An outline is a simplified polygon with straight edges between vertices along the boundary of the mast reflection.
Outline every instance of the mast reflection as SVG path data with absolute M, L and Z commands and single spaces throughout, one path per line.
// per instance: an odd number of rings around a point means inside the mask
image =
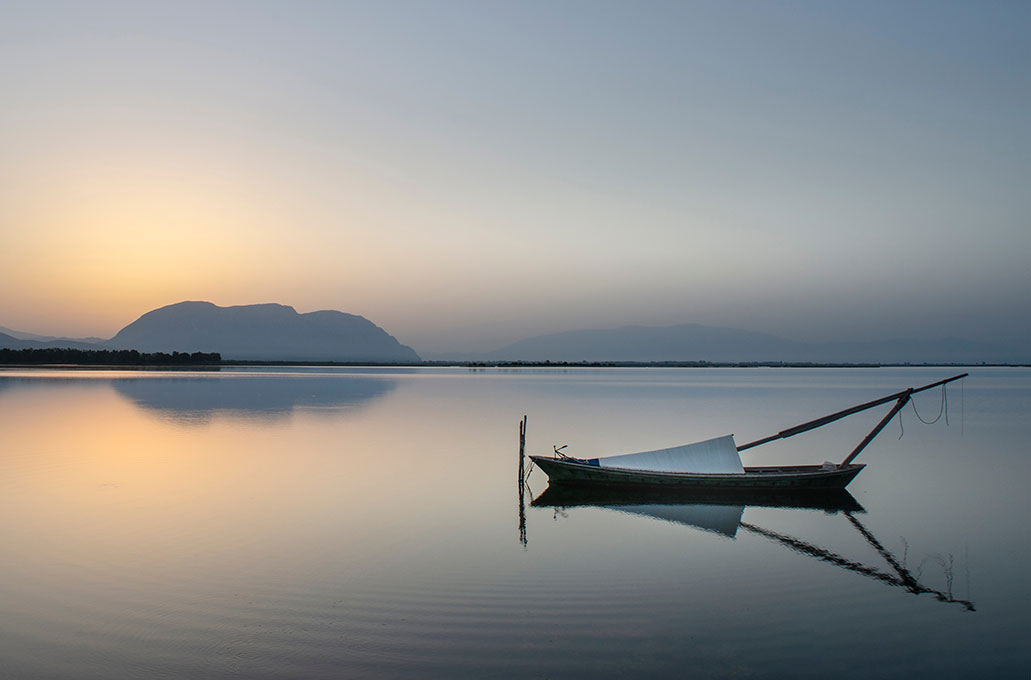
M 782 545 L 799 554 L 806 555 L 914 594 L 931 594 L 940 602 L 961 604 L 967 611 L 977 611 L 971 601 L 953 597 L 951 590 L 952 579 L 949 567 L 945 567 L 947 590 L 943 592 L 920 583 L 915 575 L 869 531 L 855 515 L 867 512 L 844 488 L 805 494 L 763 491 L 727 492 L 645 492 L 551 484 L 542 494 L 531 502 L 531 507 L 551 508 L 557 511 L 572 507 L 600 507 L 637 515 L 641 515 L 689 526 L 733 538 L 739 529 L 764 537 Z M 821 510 L 829 514 L 841 513 L 866 541 L 890 565 L 892 573 L 849 559 L 817 545 L 742 520 L 744 508 L 759 507 Z M 520 486 L 520 524 L 521 538 L 525 546 L 525 513 Z

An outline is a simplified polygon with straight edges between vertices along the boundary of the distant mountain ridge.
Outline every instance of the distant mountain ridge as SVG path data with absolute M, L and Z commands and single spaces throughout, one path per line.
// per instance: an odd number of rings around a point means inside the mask
M 55 341 L 81 343 L 94 343 L 103 342 L 104 338 L 96 337 L 77 338 L 53 336 L 39 335 L 16 330 L 0 326 L 0 335 L 6 335 L 21 340 L 26 340 L 46 343 Z
M 873 342 L 800 342 L 762 333 L 693 323 L 669 326 L 625 326 L 617 328 L 569 331 L 524 339 L 488 353 L 447 356 L 454 358 L 462 356 L 470 360 L 511 361 L 558 361 L 581 362 L 627 361 L 656 362 L 669 361 L 729 363 L 742 362 L 881 363 L 1019 363 L 1031 360 L 1029 353 L 992 345 L 953 338 L 934 340 L 901 339 Z
M 273 303 L 223 307 L 207 302 L 188 301 L 162 307 L 147 313 L 121 330 L 110 340 L 101 344 L 107 349 L 136 349 L 142 352 L 220 352 L 224 359 L 281 361 L 418 362 L 420 358 L 413 349 L 400 343 L 392 335 L 363 317 L 330 310 L 300 314 L 292 307 Z
M 899 339 L 871 342 L 803 342 L 745 330 L 690 323 L 670 326 L 625 326 L 609 329 L 577 330 L 523 339 L 491 352 L 435 354 L 430 359 L 449 361 L 683 362 L 888 363 L 1031 363 L 1031 351 L 957 339 Z M 300 314 L 291 307 L 274 303 L 225 307 L 206 302 L 182 302 L 150 311 L 121 330 L 113 339 L 93 343 L 82 339 L 57 339 L 0 328 L 0 348 L 136 349 L 142 352 L 220 352 L 225 359 L 272 361 L 325 361 L 393 363 L 420 362 L 418 353 L 363 317 L 336 311 L 322 311 Z
M 13 336 L 5 332 L 0 332 L 0 349 L 32 349 L 65 348 L 90 350 L 105 349 L 102 345 L 94 343 L 67 339 L 39 340 L 28 340 Z M 48 337 L 46 336 L 35 336 L 38 337 Z
M 67 339 L 41 339 L 48 337 L 19 332 L 27 340 L 0 331 L 0 348 L 20 349 L 65 348 L 94 350 L 115 349 L 133 349 L 143 352 L 219 352 L 223 359 L 265 361 L 323 361 L 397 363 L 419 362 L 420 358 L 416 352 L 364 317 L 328 310 L 299 314 L 291 307 L 274 303 L 223 307 L 208 302 L 186 301 L 152 310 L 120 330 L 112 339 L 95 342 L 86 342 Z

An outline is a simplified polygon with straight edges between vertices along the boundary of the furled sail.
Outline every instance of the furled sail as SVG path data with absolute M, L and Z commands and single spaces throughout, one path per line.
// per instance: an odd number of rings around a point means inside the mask
M 682 446 L 643 452 L 592 459 L 586 462 L 600 467 L 669 472 L 713 473 L 724 474 L 744 474 L 743 466 L 732 435 L 720 437 Z

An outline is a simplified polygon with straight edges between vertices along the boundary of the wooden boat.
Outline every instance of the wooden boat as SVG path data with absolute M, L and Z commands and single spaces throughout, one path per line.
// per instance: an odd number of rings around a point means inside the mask
M 852 462 L 859 454 L 909 401 L 913 394 L 940 386 L 968 376 L 964 373 L 928 385 L 912 388 L 813 420 L 746 444 L 735 447 L 732 436 L 672 448 L 604 458 L 582 459 L 563 455 L 560 448 L 556 448 L 554 457 L 530 456 L 531 460 L 547 474 L 551 482 L 558 484 L 591 485 L 626 488 L 703 489 L 742 490 L 772 489 L 811 491 L 845 488 L 866 465 Z M 801 434 L 891 401 L 896 401 L 888 413 L 840 464 L 750 467 L 742 467 L 739 452 L 767 443 Z M 525 418 L 520 429 L 521 442 L 520 461 L 525 434 Z
M 642 486 L 656 487 L 713 488 L 750 490 L 759 489 L 843 489 L 865 466 L 861 464 L 826 467 L 818 465 L 756 467 L 744 467 L 743 473 L 729 474 L 627 470 L 616 468 L 603 468 L 577 459 L 558 459 L 530 455 L 531 460 L 546 473 L 552 482 L 568 484 L 596 484 L 617 487 Z

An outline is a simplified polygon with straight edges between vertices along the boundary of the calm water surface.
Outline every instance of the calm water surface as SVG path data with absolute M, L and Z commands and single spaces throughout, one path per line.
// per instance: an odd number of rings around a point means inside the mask
M 0 370 L 0 652 L 5 678 L 659 677 L 1018 677 L 1031 673 L 1028 501 L 1031 370 L 971 369 L 972 377 L 948 390 L 948 424 L 922 425 L 909 406 L 858 459 L 869 465 L 848 489 L 862 509 L 851 511 L 742 505 L 690 505 L 544 496 L 546 477 L 533 470 L 525 500 L 525 542 L 518 525 L 517 419 L 529 415 L 528 450 L 542 453 L 565 443 L 571 455 L 590 457 L 657 448 L 732 433 L 742 443 L 851 405 L 957 373 L 948 369 L 740 369 L 472 370 L 294 369 L 203 373 Z M 743 453 L 744 464 L 839 462 L 888 409 L 884 407 L 796 438 Z M 940 390 L 915 397 L 921 416 L 931 420 L 941 408 Z

